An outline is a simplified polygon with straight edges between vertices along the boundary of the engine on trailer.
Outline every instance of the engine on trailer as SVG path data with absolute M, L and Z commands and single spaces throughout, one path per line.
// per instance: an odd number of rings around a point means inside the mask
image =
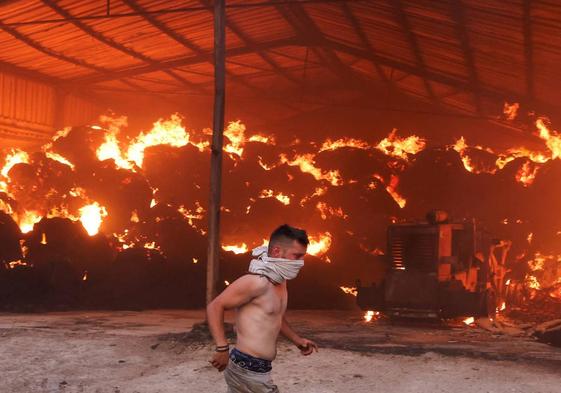
M 494 316 L 504 296 L 504 277 L 506 272 L 505 263 L 512 242 L 495 239 L 487 232 L 477 226 L 475 221 L 451 222 L 446 212 L 436 210 L 427 214 L 426 221 L 398 223 L 389 226 L 387 232 L 387 274 L 381 283 L 364 286 L 361 281 L 357 281 L 357 303 L 362 309 L 382 311 L 387 315 L 401 317 L 447 318 L 462 316 Z

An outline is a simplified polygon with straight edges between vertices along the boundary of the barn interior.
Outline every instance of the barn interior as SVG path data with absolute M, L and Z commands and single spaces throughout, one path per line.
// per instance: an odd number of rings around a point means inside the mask
M 392 323 L 382 308 L 356 305 L 361 286 L 379 286 L 392 269 L 387 227 L 408 223 L 422 224 L 428 211 L 445 210 L 453 223 L 475 223 L 497 246 L 509 248 L 500 264 L 500 289 L 486 319 L 464 312 L 443 323 L 451 329 L 475 329 L 507 337 L 497 356 L 514 340 L 537 340 L 561 346 L 561 219 L 560 212 L 561 138 L 561 77 L 561 4 L 547 0 L 488 1 L 339 0 L 229 0 L 225 2 L 225 108 L 218 292 L 247 271 L 252 249 L 266 243 L 271 230 L 284 222 L 307 230 L 310 240 L 305 269 L 290 285 L 289 309 L 323 309 L 328 316 L 343 309 L 354 330 Z M 0 0 L 0 208 L 1 230 L 0 309 L 7 313 L 68 311 L 117 310 L 179 309 L 200 309 L 205 305 L 211 176 L 211 149 L 216 102 L 215 2 L 208 0 L 60 0 Z M 542 357 L 531 361 L 559 365 L 559 349 L 532 349 Z M 13 314 L 4 314 L 0 326 L 6 325 Z M 426 329 L 411 321 L 412 330 Z

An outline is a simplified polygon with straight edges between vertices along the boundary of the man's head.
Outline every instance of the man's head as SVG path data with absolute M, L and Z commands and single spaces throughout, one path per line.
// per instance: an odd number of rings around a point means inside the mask
M 291 260 L 298 260 L 303 258 L 306 253 L 307 247 L 309 243 L 308 237 L 306 231 L 301 229 L 295 228 L 285 224 L 273 231 L 270 237 L 268 249 L 268 256 L 275 258 L 283 258 Z

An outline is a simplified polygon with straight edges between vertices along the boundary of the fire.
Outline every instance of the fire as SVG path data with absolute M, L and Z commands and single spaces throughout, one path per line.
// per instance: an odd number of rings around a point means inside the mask
M 17 149 L 11 149 L 9 153 L 6 155 L 5 162 L 4 166 L 0 172 L 2 176 L 7 177 L 9 172 L 13 166 L 22 163 L 29 163 L 29 155 L 24 151 Z
M 82 281 L 84 281 L 84 282 L 88 280 L 88 271 L 86 271 L 88 270 L 84 271 L 84 273 L 82 277 Z
M 396 175 L 391 175 L 391 177 L 390 184 L 386 187 L 386 191 L 391 195 L 394 200 L 399 206 L 400 208 L 404 208 L 406 204 L 406 199 L 399 194 L 396 190 L 399 183 L 399 179 Z
M 375 320 L 380 316 L 380 312 L 369 310 L 364 314 L 364 318 L 365 322 L 372 322 L 370 321 Z
M 105 135 L 105 139 L 103 144 L 99 146 L 96 152 L 97 158 L 102 161 L 109 159 L 113 159 L 117 167 L 124 169 L 129 169 L 129 170 L 133 168 L 130 162 L 123 157 L 117 136 L 118 129 L 116 130 L 108 130 Z
M 534 181 L 538 172 L 539 167 L 531 165 L 530 161 L 526 161 L 519 169 L 515 175 L 515 179 L 525 187 L 530 186 Z
M 230 122 L 227 127 L 224 131 L 224 135 L 230 142 L 224 146 L 224 151 L 230 154 L 231 156 L 236 155 L 241 158 L 243 154 L 245 141 L 245 133 L 246 127 L 239 121 L 234 122 Z
M 198 262 L 198 258 L 194 258 L 193 256 L 192 260 L 193 264 L 197 264 Z
M 536 126 L 539 131 L 539 137 L 545 141 L 547 147 L 551 153 L 551 159 L 556 159 L 561 157 L 561 135 L 554 131 L 550 131 L 548 127 L 546 126 L 544 118 L 539 118 L 536 122 Z
M 46 235 L 45 233 L 42 233 L 41 240 L 40 244 L 46 245 L 47 244 L 47 240 Z
M 307 253 L 311 255 L 320 256 L 324 255 L 328 251 L 331 246 L 332 242 L 332 236 L 330 232 L 325 232 L 325 233 L 318 235 L 318 237 L 309 236 L 309 240 L 310 242 L 307 249 Z
M 134 223 L 138 223 L 140 220 L 138 216 L 138 212 L 135 210 L 133 210 L 131 214 L 130 221 Z
M 338 217 L 343 219 L 347 219 L 348 217 L 344 212 L 341 207 L 337 208 L 334 208 L 330 206 L 325 202 L 318 202 L 316 205 L 316 209 L 319 210 L 322 219 L 325 220 L 330 216 Z
M 414 155 L 423 150 L 426 146 L 426 142 L 424 139 L 414 135 L 404 138 L 397 137 L 397 131 L 395 128 L 387 137 L 380 141 L 376 148 L 385 154 L 393 157 L 400 158 L 404 160 L 408 160 L 408 155 Z
M 72 169 L 74 169 L 75 166 L 69 160 L 62 156 L 56 153 L 49 151 L 45 151 L 45 155 L 49 158 L 56 161 L 68 166 Z
M 154 123 L 152 129 L 147 133 L 142 133 L 133 140 L 129 146 L 127 152 L 127 160 L 135 162 L 138 167 L 142 167 L 145 149 L 152 146 L 163 145 L 168 145 L 176 147 L 181 147 L 187 145 L 190 140 L 189 136 L 182 124 L 182 118 L 177 114 L 173 114 L 168 121 L 161 119 Z
M 232 252 L 235 254 L 243 254 L 248 252 L 249 250 L 247 244 L 243 243 L 239 245 L 222 245 L 222 249 L 228 252 Z
M 452 147 L 455 151 L 459 153 L 460 157 L 465 168 L 468 172 L 474 173 L 476 172 L 475 168 L 466 152 L 466 150 L 468 147 L 464 137 L 462 135 L 455 143 Z
M 86 205 L 79 209 L 80 216 L 80 220 L 83 226 L 86 230 L 90 236 L 96 235 L 99 231 L 103 218 L 107 216 L 107 212 L 104 206 L 100 206 L 98 202 L 94 202 L 94 203 Z
M 324 180 L 329 182 L 334 186 L 339 186 L 343 184 L 343 180 L 338 170 L 333 170 L 325 172 L 315 166 L 315 158 L 314 154 L 308 153 L 309 154 L 296 155 L 293 160 L 289 160 L 285 154 L 281 154 L 280 159 L 281 163 L 286 164 L 290 166 L 295 166 L 299 167 L 302 172 L 311 174 L 316 180 Z
M 16 214 L 15 219 L 19 226 L 22 233 L 28 233 L 32 231 L 36 222 L 37 223 L 42 219 L 42 215 L 35 211 L 25 211 L 20 214 Z
M 511 121 L 515 119 L 517 116 L 520 105 L 517 103 L 510 104 L 506 101 L 504 104 L 503 112 L 507 120 Z
M 29 266 L 29 264 L 25 262 L 20 260 L 15 260 L 17 261 L 12 261 L 7 263 L 8 267 L 11 269 L 13 269 L 17 267 L 18 266 Z
M 475 322 L 475 318 L 473 317 L 469 317 L 463 320 L 464 325 L 465 324 L 469 326 L 469 325 L 473 325 Z
M 370 148 L 367 142 L 358 139 L 350 138 L 342 138 L 344 139 L 339 139 L 335 141 L 328 139 L 324 142 L 319 151 L 321 152 L 326 151 L 331 151 L 346 147 L 349 148 L 353 148 L 360 149 L 364 150 Z
M 280 193 L 275 194 L 273 190 L 269 189 L 266 189 L 262 190 L 258 197 L 262 199 L 267 198 L 274 198 L 278 200 L 280 202 L 285 205 L 289 205 L 290 203 L 290 197 L 284 194 L 279 192 Z
M 265 136 L 263 135 L 258 135 L 258 134 L 250 137 L 249 140 L 251 142 L 263 143 L 270 144 L 275 144 L 275 139 L 272 137 Z
M 345 294 L 349 294 L 356 297 L 358 294 L 357 289 L 356 287 L 352 287 L 340 286 L 340 288 Z
M 397 192 L 397 187 L 399 183 L 399 177 L 395 175 L 391 175 L 390 179 L 390 183 L 385 187 L 386 192 L 393 198 L 400 208 L 404 208 L 407 202 L 407 200 Z M 385 184 L 385 181 L 382 176 L 378 174 L 374 174 L 373 177 L 383 184 Z M 369 189 L 376 189 L 377 187 L 376 182 L 371 182 L 368 186 Z

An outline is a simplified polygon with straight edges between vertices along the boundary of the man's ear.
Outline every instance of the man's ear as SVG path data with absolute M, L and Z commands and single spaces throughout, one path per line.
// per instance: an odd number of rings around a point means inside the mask
M 280 246 L 276 245 L 275 245 L 271 247 L 270 252 L 270 257 L 276 258 L 280 257 L 281 254 L 281 250 Z

